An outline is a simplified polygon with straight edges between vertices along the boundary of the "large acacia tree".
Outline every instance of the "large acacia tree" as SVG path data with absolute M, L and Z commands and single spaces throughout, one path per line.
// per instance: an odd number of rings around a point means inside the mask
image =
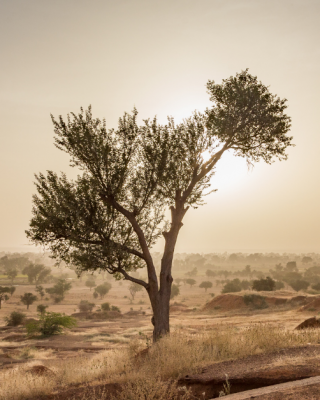
M 136 111 L 121 118 L 117 129 L 107 129 L 105 121 L 93 118 L 91 108 L 78 114 L 68 115 L 67 119 L 53 119 L 56 146 L 70 155 L 72 164 L 82 172 L 77 179 L 72 181 L 51 171 L 36 176 L 37 195 L 33 198 L 33 215 L 27 235 L 34 243 L 44 245 L 50 249 L 54 258 L 77 266 L 79 272 L 100 270 L 107 271 L 118 279 L 127 279 L 144 287 L 149 296 L 153 312 L 154 340 L 169 332 L 169 305 L 172 281 L 172 264 L 175 247 L 184 216 L 190 207 L 196 208 L 201 205 L 218 162 L 225 152 L 232 151 L 235 156 L 245 157 L 248 163 L 252 164 L 261 160 L 270 163 L 276 158 L 283 160 L 287 159 L 286 148 L 291 145 L 292 138 L 286 135 L 290 128 L 290 119 L 285 113 L 286 101 L 270 93 L 267 88 L 246 70 L 217 84 L 209 80 L 207 87 L 213 107 L 202 113 L 196 112 L 189 118 L 177 125 L 171 117 L 166 125 L 160 125 L 155 118 L 138 125 Z M 161 263 L 160 277 L 157 274 L 150 250 L 162 234 L 165 242 Z M 146 281 L 133 277 L 131 272 L 143 267 L 147 269 Z M 171 210 L 171 221 L 165 221 L 166 207 Z

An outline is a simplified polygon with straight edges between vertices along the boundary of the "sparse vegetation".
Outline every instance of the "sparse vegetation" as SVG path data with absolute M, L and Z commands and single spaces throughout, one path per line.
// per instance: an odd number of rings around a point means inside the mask
M 180 294 L 180 290 L 178 285 L 176 284 L 172 284 L 171 289 L 171 293 L 170 298 L 172 299 Z
M 262 278 L 257 280 L 254 280 L 252 285 L 252 289 L 258 291 L 274 291 L 276 288 L 276 283 L 272 278 L 268 277 L 264 278 L 266 279 Z
M 96 287 L 93 295 L 96 299 L 98 296 L 99 295 L 102 300 L 105 297 L 112 287 L 112 286 L 109 282 L 105 282 L 105 283 Z M 96 296 L 95 294 L 96 292 Z
M 212 288 L 213 285 L 212 282 L 208 281 L 203 281 L 199 286 L 200 288 L 204 288 L 205 290 L 206 293 L 208 288 Z

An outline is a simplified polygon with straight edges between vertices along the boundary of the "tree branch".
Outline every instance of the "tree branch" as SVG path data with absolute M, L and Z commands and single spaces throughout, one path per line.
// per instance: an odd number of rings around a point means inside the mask
M 148 290 L 149 286 L 145 281 L 135 278 L 129 275 L 123 268 L 119 267 L 118 267 L 114 269 L 115 272 L 119 272 L 124 275 L 126 281 L 127 280 L 128 280 L 138 284 L 144 287 Z

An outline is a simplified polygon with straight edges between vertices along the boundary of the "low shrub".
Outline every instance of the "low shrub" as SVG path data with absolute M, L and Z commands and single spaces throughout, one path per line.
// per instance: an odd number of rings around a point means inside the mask
M 113 305 L 112 307 L 111 305 L 111 311 L 115 311 L 120 313 L 121 311 L 119 307 Z
M 64 328 L 71 328 L 76 326 L 76 321 L 74 317 L 68 316 L 64 314 L 52 312 L 46 312 L 41 315 L 39 321 L 33 321 L 27 324 L 26 327 L 28 335 L 40 334 L 44 336 L 49 336 L 62 333 Z
M 81 300 L 78 306 L 80 312 L 92 312 L 93 308 L 94 308 L 95 304 L 90 302 L 87 300 Z
M 9 316 L 10 317 L 6 317 L 5 319 L 7 326 L 17 326 L 22 324 L 26 316 L 26 314 L 17 311 L 13 311 Z
M 101 304 L 101 309 L 104 311 L 110 311 L 110 304 L 107 302 Z

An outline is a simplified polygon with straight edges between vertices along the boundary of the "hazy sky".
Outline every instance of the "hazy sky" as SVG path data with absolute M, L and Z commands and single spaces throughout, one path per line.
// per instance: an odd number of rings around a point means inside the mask
M 292 118 L 292 133 L 296 147 L 290 149 L 288 160 L 270 165 L 258 163 L 252 171 L 248 171 L 244 160 L 227 155 L 219 163 L 211 185 L 219 191 L 207 197 L 207 205 L 186 214 L 177 247 L 178 252 L 255 251 L 320 251 L 320 125 L 319 121 L 320 65 L 320 0 L 170 0 L 0 0 L 0 130 L 1 134 L 0 181 L 0 247 L 20 247 L 29 250 L 24 232 L 31 217 L 31 197 L 35 191 L 33 174 L 45 170 L 66 171 L 72 178 L 75 172 L 68 167 L 68 157 L 54 147 L 50 112 L 56 116 L 78 111 L 80 106 L 92 105 L 94 115 L 106 119 L 108 127 L 116 127 L 117 121 L 124 111 L 131 111 L 136 105 L 142 119 L 158 115 L 160 122 L 165 122 L 167 114 L 180 120 L 195 109 L 202 110 L 210 105 L 205 86 L 209 79 L 218 82 L 246 68 L 277 94 L 288 99 L 288 113 Z

